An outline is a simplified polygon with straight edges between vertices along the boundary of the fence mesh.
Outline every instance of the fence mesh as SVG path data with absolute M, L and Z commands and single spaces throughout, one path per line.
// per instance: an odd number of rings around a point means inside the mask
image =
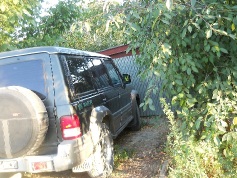
M 114 59 L 114 62 L 118 67 L 121 73 L 128 74 L 132 75 L 131 76 L 132 84 L 137 91 L 138 91 L 142 102 L 144 101 L 145 94 L 147 90 L 150 78 L 149 80 L 149 78 L 143 79 L 145 80 L 141 79 L 138 75 L 139 71 L 139 66 L 136 64 L 134 56 L 127 56 L 125 57 Z M 153 94 L 151 97 L 156 110 L 154 111 L 148 109 L 145 111 L 140 108 L 141 114 L 141 116 L 150 116 L 159 115 L 163 114 L 160 103 L 158 94 L 156 95 Z M 158 79 L 157 78 L 156 84 L 158 88 L 161 86 L 161 81 Z

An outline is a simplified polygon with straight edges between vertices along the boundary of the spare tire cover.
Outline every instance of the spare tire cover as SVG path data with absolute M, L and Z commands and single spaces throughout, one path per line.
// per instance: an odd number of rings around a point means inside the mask
M 35 93 L 28 89 L 22 87 L 16 86 L 6 87 L 0 88 L 0 158 L 14 158 L 26 155 L 32 154 L 42 143 L 45 137 L 48 127 L 48 117 L 46 109 L 43 103 L 39 97 Z

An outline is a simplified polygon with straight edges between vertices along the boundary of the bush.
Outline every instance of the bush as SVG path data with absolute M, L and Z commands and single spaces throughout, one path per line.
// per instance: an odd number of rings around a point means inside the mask
M 173 160 L 173 165 L 170 173 L 170 177 L 236 177 L 237 136 L 236 132 L 237 116 L 237 62 L 237 52 L 236 48 L 237 44 L 237 14 L 237 6 L 236 1 L 232 0 L 204 0 L 200 1 L 192 0 L 178 0 L 174 1 L 168 0 L 166 4 L 162 1 L 144 1 L 132 2 L 134 9 L 130 9 L 127 13 L 127 23 L 130 27 L 126 32 L 131 43 L 129 48 L 133 51 L 139 47 L 140 54 L 136 61 L 144 68 L 140 75 L 146 77 L 155 76 L 148 87 L 147 100 L 142 106 L 154 109 L 153 103 L 149 97 L 152 92 L 168 98 L 173 108 L 177 108 L 175 120 L 170 120 L 171 126 L 171 133 L 168 143 L 168 147 Z M 159 77 L 162 81 L 162 86 L 159 88 L 155 82 Z M 171 114 L 168 110 L 164 110 L 167 115 Z

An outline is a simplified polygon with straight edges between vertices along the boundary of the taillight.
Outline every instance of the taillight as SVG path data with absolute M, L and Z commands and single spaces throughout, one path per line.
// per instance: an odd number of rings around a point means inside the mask
M 60 122 L 62 134 L 62 138 L 65 140 L 69 140 L 77 138 L 81 136 L 80 123 L 78 116 L 75 114 L 73 115 L 67 116 L 63 116 L 60 118 Z

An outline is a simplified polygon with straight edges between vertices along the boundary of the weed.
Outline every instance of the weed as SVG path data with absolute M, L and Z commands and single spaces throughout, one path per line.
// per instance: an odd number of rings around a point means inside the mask
M 170 123 L 170 132 L 167 139 L 167 145 L 166 150 L 171 158 L 172 158 L 172 162 L 169 173 L 169 177 L 174 178 L 206 178 L 213 177 L 211 178 L 228 177 L 236 177 L 236 163 L 229 158 L 235 159 L 236 153 L 235 147 L 229 147 L 233 150 L 229 150 L 230 158 L 223 156 L 222 152 L 220 152 L 219 147 L 209 140 L 196 140 L 194 136 L 190 135 L 189 137 L 184 136 L 183 133 L 182 127 L 180 126 L 181 122 L 174 118 L 174 114 L 170 109 L 170 105 L 166 104 L 164 100 L 161 100 L 164 107 L 164 110 Z
M 117 167 L 121 164 L 120 163 L 124 162 L 124 161 L 128 160 L 128 159 L 133 157 L 135 153 L 135 150 L 131 149 L 123 148 L 118 145 L 115 145 L 114 148 L 114 166 Z
M 151 126 L 155 126 L 159 125 L 160 122 L 159 121 L 161 120 L 161 116 L 152 116 L 154 117 L 143 118 L 142 121 L 142 127 L 146 126 L 150 127 Z

